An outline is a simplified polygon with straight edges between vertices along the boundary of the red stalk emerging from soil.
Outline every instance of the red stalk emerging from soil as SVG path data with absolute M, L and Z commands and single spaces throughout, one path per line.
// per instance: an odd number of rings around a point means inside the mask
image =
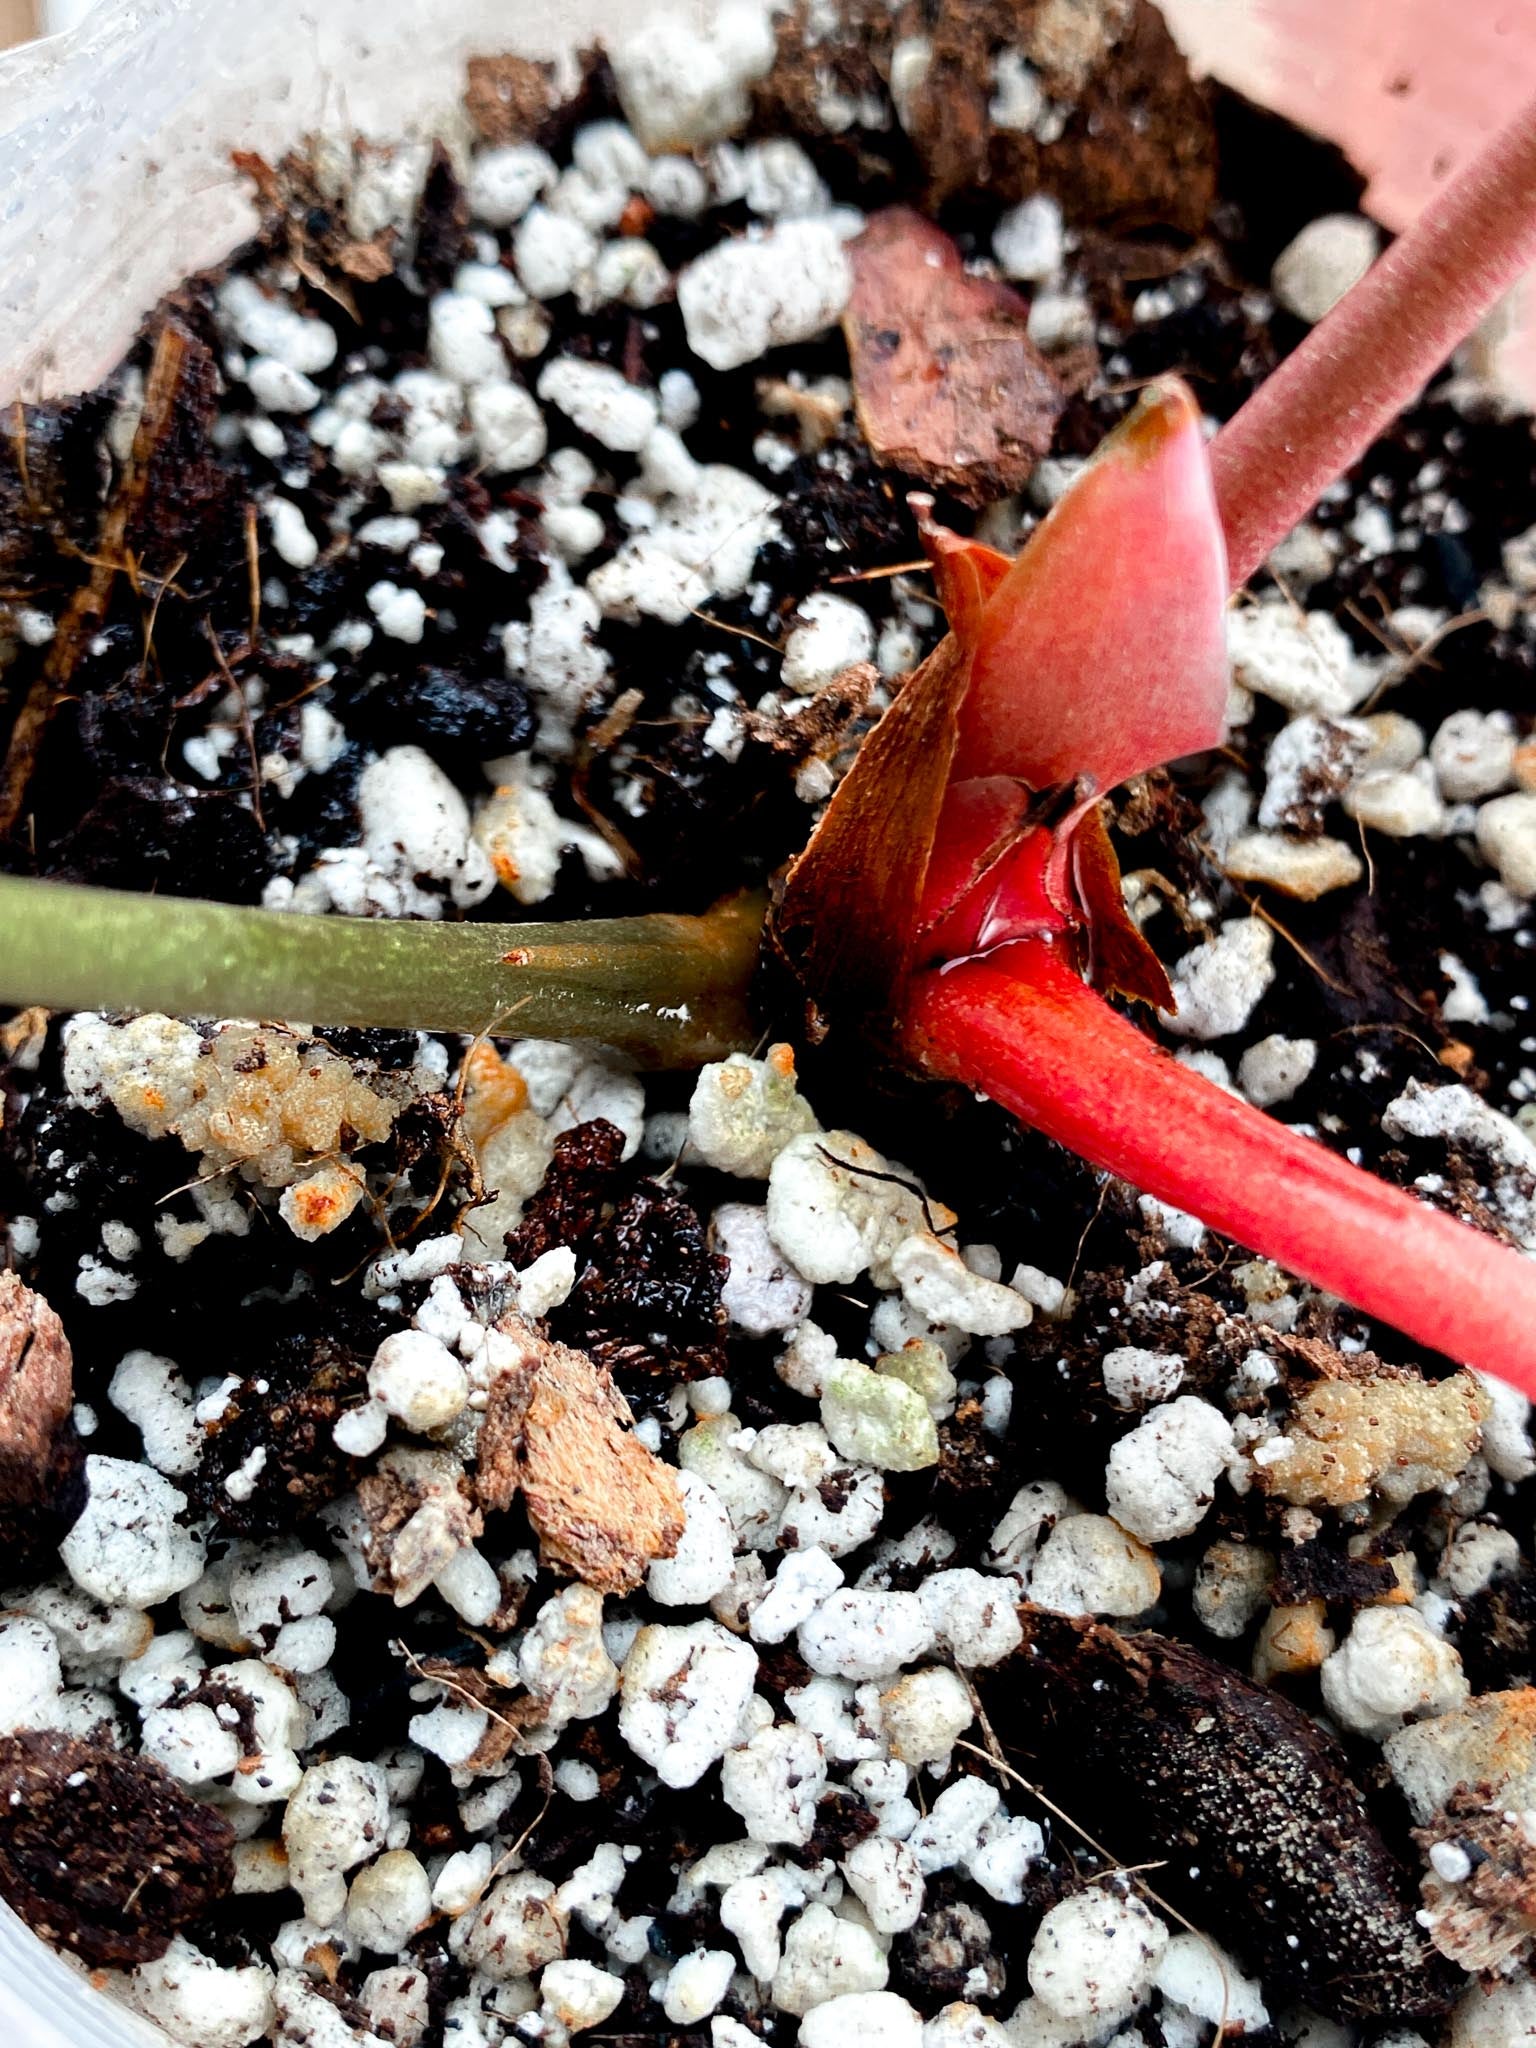
M 1366 1172 L 1223 1091 L 1164 1052 L 1085 984 L 1048 941 L 1022 942 L 913 978 L 903 1022 L 903 1045 L 914 1062 L 938 1076 L 977 1085 L 1024 1122 L 1149 1194 L 1189 1212 L 1427 1346 L 1496 1374 L 1536 1396 L 1536 1263 Z
M 1536 264 L 1536 105 L 1534 100 L 1473 159 L 1217 435 L 1209 453 L 1234 587 L 1242 586 L 1326 489 L 1419 394 L 1432 375 L 1509 289 Z

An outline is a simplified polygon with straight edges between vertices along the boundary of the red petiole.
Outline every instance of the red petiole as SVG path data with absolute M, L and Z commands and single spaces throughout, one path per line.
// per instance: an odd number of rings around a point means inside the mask
M 1224 1232 L 1426 1345 L 1536 1392 L 1536 1262 L 1365 1173 L 1179 1064 L 1115 1011 L 1079 974 L 1157 1002 L 1156 976 L 1102 871 L 1081 858 L 1094 796 L 1141 767 L 1220 742 L 1225 691 L 1221 603 L 1432 375 L 1453 348 L 1536 258 L 1536 104 L 1483 153 L 1204 450 L 1192 401 L 1173 384 L 1154 391 L 1012 564 L 949 535 L 929 534 L 936 576 L 969 677 L 959 702 L 951 783 L 937 820 L 896 1012 L 899 1046 L 914 1066 L 977 1088 L 1086 1159 Z
M 1536 1397 L 1536 1262 L 1358 1168 L 1221 1089 L 1163 1051 L 1071 971 L 1056 945 L 1028 940 L 913 978 L 903 1020 L 903 1047 L 913 1063 L 939 1076 L 977 1086 L 1021 1120 L 1143 1191 L 1188 1213 L 1429 1347 L 1498 1375 Z

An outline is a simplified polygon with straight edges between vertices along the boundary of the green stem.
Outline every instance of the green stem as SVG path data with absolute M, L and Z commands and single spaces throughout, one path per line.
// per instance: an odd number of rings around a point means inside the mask
M 600 1041 L 651 1067 L 693 1065 L 754 1043 L 747 995 L 760 939 L 763 900 L 743 894 L 701 916 L 651 915 L 570 923 L 452 924 L 315 917 L 0 876 L 0 1001 L 59 1009 L 157 1010 L 175 1014 Z

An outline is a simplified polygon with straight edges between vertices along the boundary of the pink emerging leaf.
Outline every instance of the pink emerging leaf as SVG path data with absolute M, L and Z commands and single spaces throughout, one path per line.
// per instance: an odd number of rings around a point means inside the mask
M 953 781 L 1007 774 L 1038 790 L 1086 780 L 1101 793 L 1147 767 L 1220 743 L 1228 685 L 1224 616 L 1227 593 L 1226 559 L 1197 405 L 1184 384 L 1170 379 L 1152 388 L 1034 534 L 972 621 L 951 623 L 972 657 L 971 683 L 962 707 Z

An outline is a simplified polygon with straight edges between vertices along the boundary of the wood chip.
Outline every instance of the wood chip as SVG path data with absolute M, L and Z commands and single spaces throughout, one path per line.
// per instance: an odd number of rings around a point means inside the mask
M 12 1271 L 0 1272 L 0 1490 L 9 1504 L 38 1502 L 47 1490 L 53 1463 L 55 1440 L 72 1410 L 72 1353 L 61 1322 L 47 1301 L 24 1285 Z
M 481 140 L 497 146 L 532 139 L 550 116 L 554 103 L 553 66 L 508 53 L 494 56 L 476 56 L 468 59 L 464 107 Z
M 843 322 L 850 352 L 858 421 L 878 461 L 979 506 L 1018 490 L 1047 450 L 1065 398 L 1047 363 L 1027 335 L 1028 305 L 1011 286 L 966 274 L 959 249 L 938 227 L 910 209 L 897 207 L 876 214 L 850 248 L 855 285 Z
M 478 1443 L 477 1493 L 486 1510 L 505 1510 L 520 1490 L 544 1557 L 600 1591 L 624 1593 L 637 1587 L 652 1559 L 673 1555 L 685 1525 L 678 1478 L 633 1435 L 631 1412 L 607 1372 L 582 1353 L 540 1337 L 517 1317 L 508 1315 L 496 1326 L 516 1343 L 520 1359 L 495 1382 Z

